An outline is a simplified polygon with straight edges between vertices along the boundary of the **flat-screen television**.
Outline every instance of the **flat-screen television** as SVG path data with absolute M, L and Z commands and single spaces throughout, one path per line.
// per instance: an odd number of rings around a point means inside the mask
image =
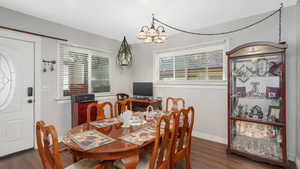
M 145 96 L 152 97 L 153 95 L 153 83 L 151 82 L 134 82 L 133 85 L 133 95 L 136 96 Z

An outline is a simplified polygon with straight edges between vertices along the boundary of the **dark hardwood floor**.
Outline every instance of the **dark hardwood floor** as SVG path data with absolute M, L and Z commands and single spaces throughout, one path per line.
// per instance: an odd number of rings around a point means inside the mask
M 235 155 L 231 155 L 226 153 L 226 147 L 225 145 L 197 138 L 193 138 L 191 154 L 191 161 L 192 169 L 281 169 L 278 167 L 262 163 L 255 162 L 245 158 Z M 26 151 L 8 156 L 9 157 L 0 158 L 0 169 L 41 169 L 43 168 L 37 151 L 33 150 Z M 64 152 L 62 155 L 63 163 L 67 166 L 72 163 L 72 155 L 68 152 Z M 291 169 L 296 169 L 295 164 L 291 163 Z

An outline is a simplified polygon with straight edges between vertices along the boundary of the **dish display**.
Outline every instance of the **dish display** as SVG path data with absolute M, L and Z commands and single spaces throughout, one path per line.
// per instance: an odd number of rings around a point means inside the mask
M 228 65 L 229 69 L 228 84 L 228 132 L 228 152 L 231 152 L 246 156 L 259 161 L 269 162 L 275 164 L 285 166 L 287 165 L 286 144 L 286 127 L 285 96 L 285 53 L 286 45 L 258 42 L 243 45 L 227 53 L 229 57 Z M 248 52 L 255 49 L 260 52 L 252 54 Z

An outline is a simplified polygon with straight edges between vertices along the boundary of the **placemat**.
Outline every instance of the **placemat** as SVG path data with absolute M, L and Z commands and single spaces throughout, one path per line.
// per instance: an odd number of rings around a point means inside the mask
M 119 137 L 119 139 L 123 140 L 130 143 L 138 145 L 141 145 L 150 140 L 155 138 L 156 134 L 155 130 L 152 129 L 154 128 L 146 127 L 148 128 L 143 128 L 136 131 L 132 133 L 128 134 L 124 136 Z
M 96 121 L 90 122 L 91 125 L 97 128 L 102 128 L 113 125 L 121 123 L 121 121 L 117 118 L 111 118 L 109 119 L 100 120 Z
M 88 150 L 104 145 L 108 144 L 116 140 L 112 138 L 105 135 L 101 133 L 96 130 L 92 129 L 94 130 L 90 130 L 72 135 L 69 137 L 84 150 Z

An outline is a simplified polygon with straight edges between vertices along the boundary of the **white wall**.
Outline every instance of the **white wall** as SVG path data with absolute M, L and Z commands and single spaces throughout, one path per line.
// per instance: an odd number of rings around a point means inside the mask
M 103 37 L 101 36 L 84 32 L 68 27 L 30 16 L 0 7 L 0 14 L 1 26 L 5 26 L 34 32 L 68 39 L 70 43 L 86 46 L 97 49 L 102 49 L 111 51 L 112 63 L 114 66 L 112 69 L 112 88 L 113 92 L 123 92 L 127 93 L 131 92 L 131 74 L 130 70 L 122 70 L 115 64 L 116 58 L 116 54 L 121 43 L 121 42 Z M 41 77 L 35 77 L 37 78 L 41 78 L 42 82 L 41 105 L 41 118 L 48 123 L 56 126 L 59 135 L 61 135 L 71 127 L 71 119 L 70 102 L 58 102 L 56 99 L 58 95 L 57 92 L 57 87 L 56 70 L 53 72 L 42 73 Z M 44 38 L 42 38 L 42 57 L 48 60 L 56 60 L 58 53 L 58 43 L 60 41 Z M 97 98 L 106 100 L 112 98 Z
M 225 142 L 227 139 L 227 90 L 226 86 L 219 86 L 214 88 L 213 86 L 188 86 L 155 88 L 156 95 L 166 97 L 166 96 L 183 97 L 187 100 L 188 105 L 193 105 L 196 109 L 196 117 L 194 133 L 201 137 L 208 138 L 214 141 Z M 133 46 L 133 50 L 136 62 L 133 69 L 133 81 L 153 81 L 153 57 L 152 52 L 162 50 L 187 46 L 195 44 L 228 38 L 230 49 L 248 42 L 259 41 L 269 41 L 278 42 L 278 17 L 273 17 L 273 18 L 253 28 L 236 33 L 224 36 L 201 36 L 189 35 L 180 33 L 169 37 L 168 41 L 164 44 L 161 45 L 137 44 Z M 294 5 L 293 7 L 285 8 L 283 12 L 283 40 L 288 42 L 289 47 L 287 57 L 287 119 L 288 123 L 287 127 L 288 143 L 288 153 L 291 160 L 295 160 L 296 146 L 296 135 L 295 137 L 296 129 L 296 50 L 296 24 L 296 9 Z M 264 14 L 209 27 L 205 29 L 197 30 L 195 31 L 207 32 L 209 33 L 230 30 L 256 21 L 267 14 Z

